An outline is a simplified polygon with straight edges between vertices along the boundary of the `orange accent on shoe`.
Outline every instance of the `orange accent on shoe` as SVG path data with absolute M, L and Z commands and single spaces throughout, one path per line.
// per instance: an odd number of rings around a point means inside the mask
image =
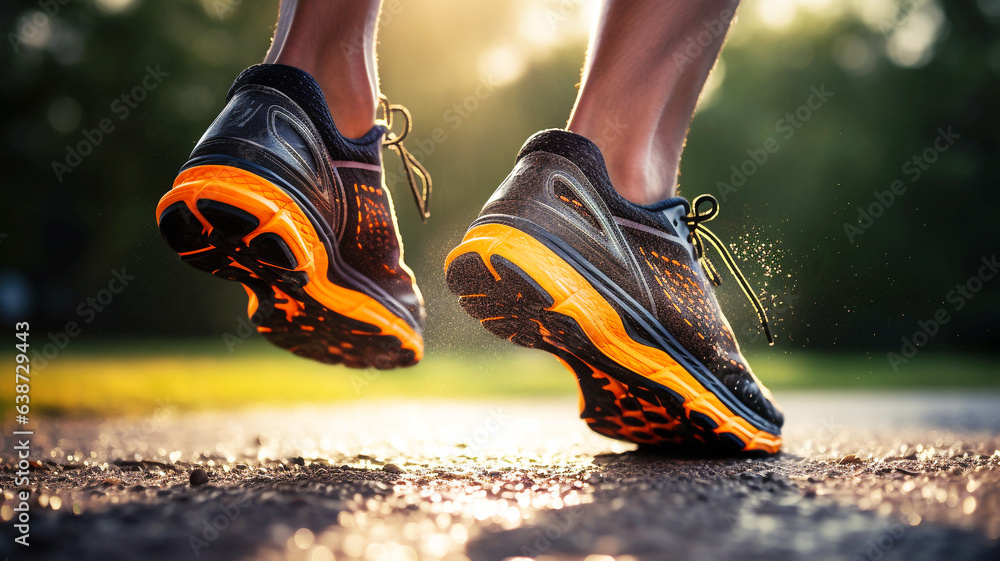
M 284 312 L 286 317 L 286 321 L 292 322 L 294 317 L 305 313 L 303 310 L 303 304 L 282 291 L 275 287 L 272 287 L 277 297 L 274 306 Z M 283 299 L 284 303 L 279 302 Z
M 249 318 L 252 318 L 258 309 L 259 303 L 256 295 L 247 285 L 243 284 L 243 288 L 244 288 L 248 295 L 248 305 L 247 314 Z
M 204 198 L 219 201 L 239 208 L 255 216 L 261 225 L 244 240 L 268 231 L 281 236 L 293 253 L 298 264 L 295 270 L 305 272 L 310 280 L 303 288 L 307 294 L 325 307 L 337 313 L 378 327 L 381 335 L 390 335 L 399 339 L 403 347 L 414 351 L 416 362 L 423 357 L 423 339 L 406 321 L 392 313 L 376 300 L 365 294 L 335 284 L 326 277 L 329 267 L 327 252 L 309 218 L 290 196 L 272 183 L 252 173 L 235 167 L 218 165 L 204 165 L 186 169 L 175 179 L 172 189 L 163 196 L 156 209 L 157 224 L 164 210 L 173 204 L 183 201 L 208 232 L 212 227 L 197 209 L 197 201 Z M 251 317 L 256 309 L 256 300 L 248 289 L 252 297 L 247 309 Z M 287 315 L 293 312 L 283 308 Z
M 470 229 L 461 244 L 448 255 L 445 265 L 446 269 L 457 256 L 476 252 L 499 281 L 500 277 L 493 268 L 489 257 L 499 254 L 524 271 L 553 298 L 554 304 L 547 310 L 571 317 L 577 322 L 594 345 L 607 357 L 622 366 L 681 395 L 687 412 L 697 411 L 711 418 L 717 426 L 715 433 L 732 432 L 746 444 L 744 450 L 761 450 L 775 454 L 781 447 L 781 437 L 756 428 L 731 410 L 663 350 L 641 344 L 629 336 L 618 313 L 592 285 L 569 264 L 540 242 L 526 233 L 506 225 L 484 224 Z

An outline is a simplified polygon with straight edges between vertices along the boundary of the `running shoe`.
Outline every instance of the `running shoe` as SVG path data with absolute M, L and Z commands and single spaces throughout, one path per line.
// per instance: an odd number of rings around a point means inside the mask
M 344 138 L 335 127 L 320 87 L 308 73 L 285 65 L 256 65 L 242 72 L 229 91 L 225 108 L 201 138 L 175 180 L 156 208 L 156 219 L 163 238 L 183 262 L 221 278 L 242 283 L 249 297 L 248 316 L 265 339 L 298 355 L 326 363 L 341 363 L 351 367 L 389 368 L 414 364 L 422 358 L 425 313 L 422 298 L 403 256 L 392 200 L 382 178 L 382 146 L 387 145 L 401 156 L 423 219 L 430 190 L 429 175 L 400 143 L 411 125 L 407 111 L 382 99 L 383 119 L 360 139 Z M 393 114 L 405 118 L 401 133 L 391 133 Z M 418 189 L 415 176 L 424 179 Z
M 466 311 L 491 332 L 521 346 L 545 350 L 557 356 L 578 377 L 582 417 L 597 433 L 637 443 L 718 452 L 779 452 L 783 417 L 768 391 L 753 374 L 716 299 L 712 285 L 721 281 L 704 254 L 706 240 L 718 249 L 756 307 L 768 338 L 766 314 L 720 240 L 700 224 L 714 217 L 719 207 L 713 196 L 696 198 L 694 206 L 680 196 L 643 207 L 625 200 L 613 189 L 599 148 L 587 139 L 564 130 L 538 132 L 523 145 L 513 170 L 473 222 L 461 244 L 446 259 L 446 281 Z

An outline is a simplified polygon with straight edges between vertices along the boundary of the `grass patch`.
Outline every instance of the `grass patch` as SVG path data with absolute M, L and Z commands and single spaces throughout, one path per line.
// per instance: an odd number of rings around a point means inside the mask
M 181 409 L 230 408 L 258 405 L 287 405 L 385 398 L 484 398 L 573 397 L 577 391 L 572 377 L 554 358 L 544 353 L 514 349 L 509 352 L 480 355 L 442 355 L 433 353 L 418 366 L 392 371 L 356 370 L 321 364 L 299 358 L 261 342 L 247 343 L 230 354 L 216 344 L 180 342 L 160 343 L 106 342 L 99 344 L 78 344 L 53 360 L 43 369 L 33 368 L 30 398 L 33 412 L 75 416 L 141 414 L 166 404 Z M 759 377 L 773 390 L 796 389 L 827 389 L 860 390 L 900 388 L 1000 388 L 1000 381 L 993 357 L 931 354 L 923 353 L 895 373 L 882 353 L 865 354 L 771 353 L 751 355 L 750 361 Z M 9 416 L 14 394 L 13 383 L 0 386 L 0 411 Z M 13 366 L 13 355 L 5 354 L 0 359 Z

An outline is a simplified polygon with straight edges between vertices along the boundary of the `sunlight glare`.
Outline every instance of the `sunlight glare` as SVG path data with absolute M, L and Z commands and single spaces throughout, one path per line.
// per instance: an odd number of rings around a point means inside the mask
M 724 59 L 720 58 L 709 76 L 698 102 L 696 111 L 701 111 L 710 107 L 717 101 L 717 97 L 720 87 L 725 79 L 726 69 Z
M 111 14 L 115 13 L 119 13 L 128 9 L 135 3 L 135 0 L 95 0 L 95 3 L 103 12 Z
M 550 11 L 537 4 L 533 3 L 522 6 L 518 23 L 518 28 L 520 36 L 529 43 L 542 47 L 549 47 L 558 43 L 561 38 L 558 29 L 551 16 Z
M 797 3 L 806 11 L 817 14 L 824 15 L 839 7 L 839 3 L 835 2 L 832 0 L 797 0 Z
M 840 37 L 835 41 L 833 49 L 833 57 L 835 62 L 844 69 L 856 75 L 865 75 L 875 67 L 875 57 L 871 48 L 864 39 L 856 34 L 849 34 Z
M 854 10 L 862 21 L 870 27 L 877 30 L 881 30 L 891 23 L 898 11 L 897 4 L 892 0 L 854 0 L 853 3 Z
M 894 63 L 900 66 L 913 68 L 925 65 L 933 58 L 933 47 L 942 29 L 944 22 L 943 14 L 936 4 L 928 3 L 920 10 L 907 17 L 897 29 L 891 35 L 886 47 L 889 59 Z
M 793 23 L 796 17 L 796 13 L 797 5 L 795 0 L 763 0 L 756 4 L 756 15 L 765 26 L 772 29 L 786 29 Z
M 514 82 L 522 76 L 526 69 L 526 62 L 523 54 L 520 50 L 509 46 L 503 45 L 489 49 L 480 55 L 478 61 L 478 70 L 481 75 L 487 77 L 491 83 L 501 86 Z

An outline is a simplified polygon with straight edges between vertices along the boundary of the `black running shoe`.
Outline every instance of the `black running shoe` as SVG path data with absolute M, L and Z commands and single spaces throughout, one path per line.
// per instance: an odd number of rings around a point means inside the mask
M 766 317 L 719 240 L 698 224 L 714 216 L 718 205 L 712 197 L 700 199 L 713 205 L 707 213 L 694 213 L 685 198 L 675 198 L 644 207 L 623 199 L 611 185 L 600 150 L 586 138 L 563 130 L 536 133 L 522 148 L 513 171 L 500 186 L 446 262 L 447 282 L 465 310 L 488 330 L 519 345 L 548 351 L 563 361 L 577 376 L 581 392 L 581 417 L 600 434 L 643 444 L 688 446 L 720 452 L 749 451 L 778 452 L 783 417 L 767 389 L 757 380 L 741 353 L 730 326 L 719 307 L 710 283 L 719 278 L 702 254 L 706 238 L 722 252 L 755 303 L 766 329 Z
M 267 341 L 310 359 L 356 367 L 388 368 L 414 364 L 422 358 L 425 310 L 412 273 L 405 264 L 391 198 L 383 182 L 381 151 L 384 142 L 402 154 L 409 175 L 413 164 L 427 182 L 426 173 L 399 144 L 402 138 L 389 132 L 392 113 L 406 111 L 382 101 L 389 127 L 378 125 L 358 140 L 343 137 L 334 125 L 319 85 L 305 72 L 285 65 L 257 65 L 242 72 L 229 91 L 226 107 L 197 144 L 186 164 L 155 210 L 162 237 L 185 263 L 224 279 L 242 283 L 249 296 L 248 315 Z M 415 189 L 424 215 L 429 182 L 421 193 Z

